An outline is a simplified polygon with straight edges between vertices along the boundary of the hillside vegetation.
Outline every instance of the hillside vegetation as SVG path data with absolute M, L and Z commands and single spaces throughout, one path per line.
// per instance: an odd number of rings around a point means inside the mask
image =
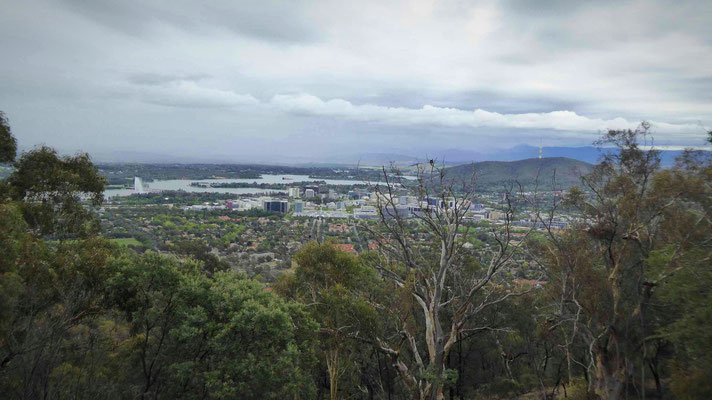
M 580 183 L 580 177 L 590 173 L 593 169 L 594 165 L 581 161 L 564 157 L 541 158 L 534 158 L 510 162 L 490 161 L 473 163 L 447 168 L 446 172 L 450 178 L 458 179 L 469 178 L 474 170 L 477 180 L 477 185 L 480 190 L 496 190 L 515 180 L 528 189 L 532 189 L 538 180 L 539 187 L 551 189 L 553 179 L 555 175 L 557 187 L 566 188 Z

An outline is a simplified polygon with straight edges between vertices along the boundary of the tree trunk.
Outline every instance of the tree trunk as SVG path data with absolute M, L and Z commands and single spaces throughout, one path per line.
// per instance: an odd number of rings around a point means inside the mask
M 600 353 L 595 356 L 596 360 L 596 370 L 595 370 L 592 383 L 594 392 L 603 400 L 615 400 L 621 398 L 625 386 L 626 378 L 626 367 L 624 361 L 615 356 L 609 356 L 605 353 Z
M 653 360 L 649 360 L 649 366 L 652 373 L 654 377 L 656 388 L 658 398 L 662 398 L 663 394 L 663 392 L 660 378 L 658 368 L 657 354 Z
M 339 367 L 338 365 L 339 361 L 339 351 L 337 348 L 333 348 L 328 351 L 327 356 L 327 368 L 329 376 L 330 396 L 330 400 L 337 400 L 338 389 Z
M 432 363 L 435 381 L 432 384 L 431 392 L 429 396 L 431 400 L 444 400 L 444 382 L 443 380 L 445 371 L 447 367 L 446 362 L 446 357 L 443 343 L 442 334 L 440 333 L 435 341 L 435 356 Z

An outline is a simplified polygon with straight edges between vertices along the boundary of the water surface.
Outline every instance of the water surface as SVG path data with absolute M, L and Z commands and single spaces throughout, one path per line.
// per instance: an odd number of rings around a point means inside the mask
M 261 178 L 231 179 L 221 179 L 187 180 L 180 179 L 174 180 L 156 180 L 152 182 L 145 183 L 145 192 L 150 192 L 172 190 L 182 190 L 187 192 L 249 194 L 267 193 L 265 194 L 286 193 L 286 190 L 278 190 L 255 188 L 223 188 L 201 187 L 191 186 L 191 182 L 212 183 L 231 183 L 235 182 L 246 183 L 254 183 L 258 184 L 262 183 L 275 184 L 280 183 L 288 185 L 293 182 L 323 181 L 327 184 L 336 185 L 348 185 L 367 184 L 367 182 L 359 180 L 314 179 L 306 175 L 277 175 L 263 174 Z M 133 188 L 129 189 L 107 189 L 104 193 L 106 198 L 117 196 L 126 196 L 137 193 Z

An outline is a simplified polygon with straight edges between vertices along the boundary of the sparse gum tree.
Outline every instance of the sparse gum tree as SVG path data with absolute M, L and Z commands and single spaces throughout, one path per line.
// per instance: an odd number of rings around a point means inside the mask
M 585 191 L 573 189 L 567 199 L 580 213 L 580 223 L 563 236 L 551 235 L 546 250 L 552 289 L 558 291 L 559 298 L 552 313 L 558 327 L 566 327 L 571 342 L 577 337 L 585 343 L 588 355 L 583 362 L 588 373 L 589 390 L 604 399 L 617 399 L 623 396 L 626 389 L 635 390 L 644 398 L 644 390 L 633 389 L 635 382 L 645 382 L 648 368 L 647 342 L 653 338 L 654 326 L 651 309 L 656 291 L 671 276 L 689 266 L 680 262 L 693 246 L 692 239 L 701 235 L 708 237 L 710 224 L 709 203 L 710 191 L 709 176 L 691 174 L 683 170 L 661 170 L 659 152 L 646 147 L 652 144 L 649 135 L 650 124 L 644 123 L 636 130 L 608 131 L 598 143 L 615 147 L 583 182 Z M 651 256 L 666 248 L 671 256 L 663 261 L 658 256 L 655 267 L 651 269 Z M 686 234 L 672 235 L 684 223 Z
M 446 382 L 456 379 L 454 372 L 447 369 L 448 356 L 463 333 L 497 329 L 478 317 L 485 309 L 531 290 L 512 291 L 506 283 L 498 281 L 499 273 L 512 264 L 528 232 L 517 245 L 512 240 L 512 223 L 518 208 L 522 203 L 521 192 L 515 193 L 511 185 L 504 198 L 504 223 L 490 230 L 497 245 L 487 251 L 471 251 L 464 246 L 469 228 L 465 219 L 475 197 L 475 174 L 461 180 L 447 176 L 447 169 L 433 163 L 417 166 L 417 180 L 408 184 L 396 168 L 382 170 L 382 182 L 372 186 L 375 193 L 379 222 L 376 226 L 362 225 L 377 242 L 380 256 L 371 260 L 372 266 L 407 298 L 413 301 L 414 312 L 422 319 L 422 324 L 415 323 L 404 315 L 398 318 L 388 336 L 374 338 L 382 352 L 387 354 L 415 399 L 444 399 L 443 389 Z M 398 206 L 397 193 L 405 192 L 416 197 L 419 211 L 412 212 L 412 219 L 407 219 L 403 208 Z M 416 224 L 424 228 L 429 239 L 421 243 L 411 235 Z

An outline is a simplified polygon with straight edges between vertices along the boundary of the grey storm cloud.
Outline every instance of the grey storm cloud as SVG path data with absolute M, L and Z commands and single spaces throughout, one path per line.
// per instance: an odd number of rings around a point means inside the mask
M 210 76 L 206 74 L 182 75 L 171 75 L 156 73 L 140 73 L 129 76 L 127 80 L 131 83 L 139 85 L 163 85 L 183 81 L 196 82 L 201 80 L 210 78 Z
M 523 143 L 538 144 L 542 137 L 546 145 L 589 145 L 603 129 L 633 128 L 642 120 L 653 121 L 657 144 L 672 146 L 699 145 L 712 124 L 712 3 L 693 1 L 442 1 L 422 0 L 309 2 L 305 1 L 73 0 L 24 0 L 5 4 L 0 15 L 0 109 L 7 113 L 22 146 L 41 143 L 102 153 L 140 151 L 187 156 L 197 152 L 238 160 L 259 157 L 267 162 L 294 153 L 360 151 L 434 151 L 443 147 L 482 150 L 512 146 Z
M 147 1 L 83 0 L 61 0 L 68 8 L 92 20 L 130 35 L 151 35 L 151 25 L 162 22 L 187 31 L 205 32 L 211 29 L 227 29 L 237 34 L 250 36 L 260 39 L 282 42 L 297 42 L 315 40 L 316 32 L 304 15 L 298 1 L 283 0 L 275 1 L 246 0 L 236 1 L 151 0 Z

